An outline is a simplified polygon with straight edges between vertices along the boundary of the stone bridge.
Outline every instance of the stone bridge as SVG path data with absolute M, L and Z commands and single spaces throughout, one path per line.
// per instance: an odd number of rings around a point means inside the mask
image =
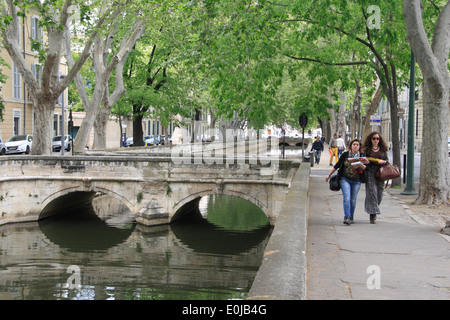
M 64 211 L 75 209 L 87 204 L 99 193 L 115 198 L 128 207 L 135 216 L 137 222 L 147 225 L 154 225 L 170 223 L 180 217 L 188 208 L 196 205 L 202 196 L 220 194 L 241 197 L 257 205 L 268 217 L 271 224 L 275 223 L 287 194 L 293 177 L 300 166 L 300 162 L 278 160 L 274 162 L 248 159 L 248 157 L 230 164 L 218 164 L 214 162 L 203 161 L 199 164 L 194 161 L 185 161 L 181 163 L 174 163 L 169 156 L 110 155 L 54 156 L 33 156 L 28 155 L 0 157 L 0 201 L 1 207 L 0 224 L 28 221 L 36 221 Z

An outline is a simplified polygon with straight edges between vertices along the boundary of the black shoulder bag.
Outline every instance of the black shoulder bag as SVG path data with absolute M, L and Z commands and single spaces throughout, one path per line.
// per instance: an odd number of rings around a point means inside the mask
M 340 186 L 340 179 L 343 174 L 341 171 L 341 169 L 346 159 L 342 162 L 342 163 L 338 170 L 338 173 L 330 178 L 329 182 L 329 186 L 330 190 L 335 191 L 340 191 L 341 187 Z M 345 156 L 347 159 L 348 155 L 348 151 Z M 340 156 L 344 156 L 344 154 Z

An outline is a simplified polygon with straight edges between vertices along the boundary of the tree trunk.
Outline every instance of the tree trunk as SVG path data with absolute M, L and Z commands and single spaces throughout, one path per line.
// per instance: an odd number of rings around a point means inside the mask
M 143 133 L 142 124 L 143 116 L 139 114 L 135 114 L 133 120 L 133 145 L 136 146 L 143 146 Z
M 53 117 L 55 105 L 55 102 L 48 102 L 46 103 L 38 103 L 34 105 L 34 109 L 35 113 L 33 131 L 33 146 L 31 150 L 31 154 L 36 155 L 48 155 L 52 153 L 52 137 Z
M 71 0 L 58 2 L 58 9 L 50 2 L 47 10 L 49 14 L 44 13 L 43 8 L 40 4 L 36 4 L 34 9 L 42 14 L 41 21 L 47 32 L 47 38 L 43 50 L 39 53 L 42 65 L 41 83 L 35 80 L 29 64 L 23 56 L 22 51 L 17 42 L 17 35 L 21 31 L 17 22 L 20 15 L 27 14 L 17 1 L 7 0 L 1 5 L 2 16 L 11 16 L 13 22 L 2 28 L 1 33 L 6 49 L 20 72 L 26 85 L 33 102 L 35 114 L 35 123 L 33 131 L 33 145 L 31 153 L 36 155 L 52 153 L 51 141 L 53 114 L 57 99 L 69 85 L 75 77 L 89 56 L 92 43 L 103 26 L 107 16 L 118 15 L 121 9 L 119 5 L 113 14 L 108 10 L 100 14 L 93 32 L 86 39 L 84 48 L 80 53 L 78 60 L 71 66 L 68 73 L 63 79 L 59 79 L 59 69 L 65 39 L 64 32 L 69 28 L 73 8 Z
M 81 125 L 74 142 L 74 150 L 77 152 L 82 152 L 87 142 L 89 133 L 97 119 L 99 121 L 97 129 L 101 129 L 104 131 L 95 133 L 94 149 L 100 146 L 106 146 L 105 131 L 107 121 L 113 104 L 126 93 L 123 83 L 123 66 L 130 52 L 136 43 L 142 36 L 145 30 L 145 22 L 138 20 L 132 28 L 133 32 L 128 38 L 123 38 L 118 52 L 108 61 L 109 50 L 116 31 L 116 24 L 108 37 L 99 37 L 95 39 L 95 44 L 92 56 L 96 77 L 95 87 L 90 101 L 86 96 L 84 84 L 80 81 L 76 81 L 76 85 L 79 92 L 85 96 L 82 100 L 86 111 L 86 115 Z M 111 96 L 108 95 L 108 81 L 114 69 L 116 70 L 115 89 Z M 74 61 L 72 56 L 68 50 L 66 50 L 67 59 L 69 66 L 73 65 Z M 69 39 L 69 31 L 66 29 L 66 38 Z M 70 49 L 70 43 L 66 41 L 66 46 Z M 102 112 L 100 109 L 102 103 L 104 107 Z M 98 114 L 103 113 L 103 115 Z
M 347 95 L 341 92 L 340 95 L 340 99 L 344 101 L 339 105 L 339 111 L 337 115 L 337 126 L 336 131 L 338 135 L 338 138 L 340 135 L 345 142 L 346 145 L 347 143 L 347 139 L 346 132 L 347 134 L 346 128 L 347 120 L 345 115 L 346 111 L 347 103 Z
M 423 76 L 423 128 L 419 195 L 415 203 L 424 204 L 450 204 L 450 190 L 449 183 L 450 179 L 449 160 L 447 148 L 447 143 L 449 120 L 449 101 L 450 79 L 447 68 L 450 48 L 450 1 L 442 8 L 435 25 L 431 46 L 423 25 L 421 0 L 405 0 L 403 11 L 408 39 Z
M 86 109 L 85 113 L 85 117 L 78 131 L 75 139 L 74 140 L 74 151 L 77 152 L 84 152 L 85 148 L 88 144 L 88 141 L 89 137 L 93 124 L 95 120 L 95 116 L 96 110 L 91 108 L 90 109 Z
M 108 107 L 103 106 L 100 110 L 95 119 L 94 124 L 94 138 L 93 149 L 97 150 L 102 149 L 106 149 L 106 130 L 111 108 L 106 108 Z
M 105 89 L 105 94 L 103 100 L 102 106 L 97 115 L 94 122 L 94 144 L 93 148 L 96 150 L 99 149 L 106 149 L 106 135 L 107 123 L 108 123 L 112 108 L 112 105 L 109 104 L 108 93 L 108 89 Z
M 351 126 L 352 138 L 357 138 L 358 135 L 361 135 L 359 127 L 359 121 L 361 114 L 361 98 L 362 100 L 361 92 L 361 88 L 358 80 L 355 80 L 356 87 L 352 111 L 353 111 L 351 115 Z M 348 140 L 347 143 L 349 142 Z
M 217 118 L 215 114 L 215 113 L 211 107 L 210 111 L 211 121 L 210 128 L 212 133 L 213 132 L 215 133 L 216 126 L 216 122 Z M 214 133 L 211 137 L 211 141 L 214 142 L 216 138 L 216 136 Z
M 371 131 L 370 116 L 374 114 L 375 114 L 376 110 L 377 110 L 382 98 L 382 90 L 380 85 L 372 99 L 371 103 L 370 104 L 366 110 L 366 118 L 363 131 L 362 140 L 363 141 L 364 141 L 366 137 Z
M 449 190 L 449 160 L 447 148 L 448 124 L 449 109 L 448 90 L 447 95 L 436 92 L 436 88 L 424 79 L 423 94 L 423 127 L 420 176 L 419 198 L 416 201 L 423 204 L 449 204 L 450 197 Z

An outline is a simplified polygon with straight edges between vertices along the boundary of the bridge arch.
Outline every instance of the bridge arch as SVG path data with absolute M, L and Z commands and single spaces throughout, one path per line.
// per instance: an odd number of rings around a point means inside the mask
M 262 210 L 266 217 L 270 219 L 268 212 L 268 207 L 256 198 L 252 197 L 245 193 L 232 190 L 222 190 L 218 191 L 217 189 L 207 189 L 190 195 L 184 198 L 177 202 L 173 208 L 174 213 L 170 220 L 171 223 L 181 218 L 187 214 L 198 208 L 198 204 L 202 197 L 213 195 L 225 195 L 229 196 L 238 197 L 248 201 L 252 203 Z
M 88 190 L 83 186 L 79 186 L 74 186 L 62 189 L 55 192 L 50 195 L 43 200 L 38 220 L 41 220 L 56 214 L 62 210 L 67 209 L 75 210 L 89 203 L 93 200 L 97 193 L 100 193 L 116 199 L 120 201 L 134 214 L 134 207 L 128 199 L 113 191 L 99 186 L 94 186 Z

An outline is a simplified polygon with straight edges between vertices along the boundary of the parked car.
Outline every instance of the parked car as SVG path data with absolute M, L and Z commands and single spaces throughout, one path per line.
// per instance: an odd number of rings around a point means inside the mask
M 126 143 L 125 146 L 128 147 L 133 147 L 134 143 L 133 137 L 129 137 L 126 139 Z
M 201 139 L 203 143 L 210 142 L 212 141 L 210 136 L 208 135 L 203 135 L 202 134 Z
M 164 145 L 165 143 L 165 135 L 161 135 L 160 137 L 159 135 L 159 141 L 161 145 Z M 170 136 L 168 136 L 168 144 L 171 145 L 172 143 L 172 137 Z
M 18 135 L 12 137 L 5 143 L 6 149 L 6 154 L 23 153 L 29 154 L 32 146 L 32 136 L 30 135 Z
M 146 145 L 158 145 L 159 143 L 159 139 L 153 135 L 146 135 L 148 136 L 144 136 L 143 141 L 145 146 Z
M 57 152 L 61 150 L 61 140 L 62 136 L 60 135 L 52 138 L 52 148 L 53 152 Z M 66 152 L 71 150 L 72 138 L 70 135 L 65 135 L 64 138 L 64 144 Z
M 6 153 L 6 147 L 2 139 L 1 138 L 0 136 L 0 155 L 5 155 Z

